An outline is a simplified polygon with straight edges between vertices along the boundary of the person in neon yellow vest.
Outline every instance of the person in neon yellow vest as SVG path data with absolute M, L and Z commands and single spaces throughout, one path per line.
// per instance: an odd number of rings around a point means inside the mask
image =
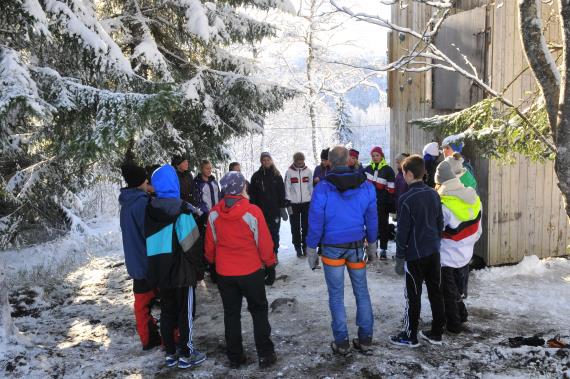
M 461 324 L 467 321 L 468 313 L 463 300 L 467 297 L 469 263 L 472 258 L 475 244 L 482 234 L 481 218 L 482 212 L 481 200 L 474 189 L 465 186 L 455 174 L 454 167 L 459 163 L 452 155 L 438 165 L 435 176 L 436 188 L 441 198 L 444 221 L 444 230 L 442 235 L 440 255 L 442 268 L 441 273 L 442 287 L 444 299 L 447 330 L 452 333 L 461 333 Z

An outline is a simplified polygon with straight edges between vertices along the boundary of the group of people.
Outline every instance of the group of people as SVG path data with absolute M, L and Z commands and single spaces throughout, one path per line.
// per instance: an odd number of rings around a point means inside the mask
M 166 366 L 188 368 L 202 363 L 207 357 L 193 346 L 192 332 L 196 306 L 196 284 L 209 272 L 212 282 L 217 284 L 223 305 L 226 347 L 230 367 L 237 368 L 246 362 L 241 336 L 241 312 L 243 296 L 247 300 L 254 326 L 254 338 L 260 367 L 268 367 L 277 361 L 271 335 L 265 286 L 275 282 L 281 220 L 290 221 L 293 244 L 298 257 L 306 257 L 311 270 L 320 269 L 320 258 L 328 291 L 333 333 L 332 351 L 344 356 L 351 351 L 344 304 L 344 273 L 347 268 L 356 300 L 358 336 L 351 341 L 355 349 L 366 352 L 372 348 L 374 318 L 367 282 L 366 267 L 377 259 L 387 259 L 387 248 L 394 228 L 389 221 L 391 213 L 397 221 L 395 271 L 406 277 L 406 308 L 403 331 L 389 338 L 392 343 L 412 347 L 419 346 L 418 336 L 434 344 L 441 344 L 443 332 L 459 333 L 468 315 L 463 299 L 467 296 L 469 265 L 475 243 L 481 235 L 481 203 L 476 191 L 476 182 L 461 154 L 462 143 L 446 138 L 441 152 L 436 142 L 426 145 L 423 156 L 402 154 L 395 159 L 397 174 L 388 164 L 380 147 L 371 149 L 371 163 L 366 168 L 360 164 L 358 151 L 339 146 L 321 151 L 321 162 L 313 171 L 307 167 L 303 153 L 296 153 L 283 178 L 267 151 L 260 155 L 260 167 L 248 182 L 242 174 L 239 163 L 233 162 L 219 182 L 212 175 L 212 164 L 205 159 L 196 178 L 190 173 L 188 159 L 174 156 L 170 164 L 145 169 L 129 161 L 121 167 L 127 187 L 120 189 L 121 226 L 127 271 L 133 279 L 134 305 L 137 330 L 145 350 L 162 344 L 166 354 Z M 422 284 L 425 280 L 433 316 L 431 329 L 418 333 Z M 160 299 L 160 324 L 150 313 L 157 295 Z

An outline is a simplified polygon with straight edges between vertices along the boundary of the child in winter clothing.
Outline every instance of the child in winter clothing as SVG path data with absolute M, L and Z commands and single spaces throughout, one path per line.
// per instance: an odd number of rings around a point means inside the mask
M 261 166 L 259 170 L 253 174 L 249 188 L 249 195 L 252 203 L 258 206 L 262 211 L 272 237 L 275 255 L 278 253 L 279 243 L 279 232 L 281 220 L 288 221 L 288 215 L 286 209 L 285 192 L 285 188 L 282 176 L 275 166 L 271 156 L 268 152 L 263 152 L 260 157 Z
M 408 186 L 405 180 L 402 169 L 402 164 L 405 159 L 411 155 L 403 153 L 396 157 L 395 162 L 398 173 L 396 174 L 395 181 L 395 199 L 396 211 L 398 208 L 398 203 L 400 196 L 404 194 L 408 190 Z
M 298 257 L 306 256 L 306 237 L 308 230 L 308 216 L 310 203 L 313 190 L 313 183 L 312 172 L 305 164 L 305 157 L 303 153 L 298 152 L 293 155 L 293 163 L 288 169 L 285 175 L 285 196 L 288 206 L 288 210 L 291 226 L 292 240 Z
M 359 151 L 358 151 L 354 149 L 349 149 L 349 162 L 348 167 L 357 172 L 362 173 L 364 172 L 364 167 L 360 164 L 359 159 Z
M 425 145 L 423 149 L 423 157 L 425 164 L 426 173 L 424 179 L 424 181 L 429 187 L 434 188 L 435 186 L 435 181 L 434 179 L 437 166 L 441 160 L 438 142 L 432 142 Z
M 453 172 L 453 165 L 460 165 L 454 157 L 447 157 L 438 167 L 436 178 L 437 190 L 441 198 L 444 223 L 445 227 L 441 244 L 442 286 L 445 305 L 446 325 L 447 330 L 453 333 L 459 333 L 461 329 L 461 323 L 467 321 L 467 312 L 463 299 L 467 294 L 467 283 L 469 272 L 469 263 L 473 255 L 474 246 L 482 233 L 481 218 L 482 212 L 481 201 L 474 189 L 464 186 L 457 176 L 446 174 L 448 165 L 451 172 Z
M 421 295 L 423 282 L 425 281 L 433 317 L 431 330 L 420 332 L 420 336 L 433 344 L 441 344 L 443 330 L 445 323 L 445 311 L 441 287 L 440 244 L 443 227 L 443 217 L 439 194 L 423 183 L 425 168 L 423 159 L 417 155 L 413 155 L 405 160 L 402 165 L 405 179 L 409 186 L 409 190 L 401 196 L 399 203 L 398 219 L 396 263 L 395 271 L 400 275 L 405 275 L 406 287 L 406 312 L 404 318 L 404 331 L 397 335 L 389 337 L 393 344 L 411 347 L 419 346 L 418 337 L 418 323 L 421 310 Z
M 219 186 L 215 178 L 212 174 L 212 165 L 210 161 L 206 160 L 202 160 L 200 164 L 200 174 L 194 179 L 195 193 L 195 197 L 198 203 L 200 210 L 206 215 L 212 207 L 220 201 L 221 197 Z
M 146 206 L 150 200 L 147 190 L 147 180 L 144 168 L 131 164 L 126 164 L 121 167 L 123 176 L 127 184 L 127 188 L 122 188 L 119 198 L 119 202 L 121 206 L 120 215 L 120 222 L 126 266 L 129 276 L 133 279 L 134 307 L 137 330 L 144 350 L 148 350 L 161 344 L 161 339 L 158 332 L 157 321 L 151 314 L 151 303 L 156 297 L 156 291 L 146 280 L 148 266 L 144 233 L 144 222 Z
M 254 336 L 260 367 L 271 366 L 276 360 L 273 343 L 270 338 L 271 328 L 268 318 L 268 305 L 264 284 L 272 285 L 275 279 L 276 256 L 273 252 L 273 242 L 261 210 L 248 201 L 245 186 L 245 179 L 240 172 L 229 172 L 220 180 L 225 198 L 211 210 L 208 219 L 205 243 L 205 258 L 210 264 L 215 265 L 218 286 L 224 309 L 225 336 L 228 357 L 232 368 L 237 368 L 246 361 L 243 350 L 241 328 L 241 310 L 243 296 L 247 299 L 249 311 L 252 317 L 254 326 Z
M 463 169 L 460 173 L 457 169 L 454 171 L 459 178 L 462 183 L 467 187 L 473 188 L 477 192 L 477 182 L 474 176 L 473 168 L 470 163 L 463 158 L 461 154 L 464 146 L 463 142 L 456 136 L 448 136 L 443 140 L 442 144 L 442 148 L 443 154 L 445 158 L 452 156 L 455 156 L 457 160 L 461 160 L 461 165 Z
M 180 199 L 180 188 L 175 169 L 169 165 L 164 165 L 153 173 L 152 180 L 156 195 L 147 206 L 145 221 L 145 234 L 149 267 L 147 277 L 150 285 L 159 289 L 161 296 L 161 312 L 160 325 L 166 356 L 166 365 L 170 367 L 177 365 L 181 368 L 187 368 L 200 364 L 206 359 L 205 355 L 194 348 L 192 340 L 193 317 L 192 319 L 193 297 L 189 295 L 189 289 L 203 279 L 204 270 L 202 259 L 202 248 L 198 228 L 194 219 L 190 213 L 193 208 L 187 203 Z M 174 332 L 177 326 L 181 334 L 177 345 L 174 340 Z
M 313 181 L 313 185 L 316 186 L 316 184 L 326 177 L 326 176 L 331 170 L 328 158 L 328 156 L 330 148 L 327 148 L 322 150 L 320 155 L 321 161 L 320 165 L 315 168 L 314 172 Z
M 364 171 L 367 179 L 375 187 L 376 191 L 379 228 L 380 252 L 380 259 L 387 259 L 387 246 L 390 238 L 389 219 L 389 213 L 395 209 L 395 201 L 394 197 L 395 191 L 395 175 L 393 170 L 386 162 L 383 151 L 380 147 L 374 147 L 371 152 L 372 162 Z

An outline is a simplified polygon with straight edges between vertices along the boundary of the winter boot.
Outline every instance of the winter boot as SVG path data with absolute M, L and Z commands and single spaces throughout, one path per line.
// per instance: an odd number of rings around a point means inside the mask
M 295 246 L 295 249 L 297 257 L 299 257 L 299 258 L 303 256 L 303 252 L 300 246 Z
M 379 259 L 382 260 L 387 260 L 387 253 L 386 249 L 381 249 L 380 251 L 380 255 Z
M 337 343 L 333 341 L 331 344 L 331 348 L 335 354 L 337 354 L 343 356 L 350 354 L 351 350 L 350 343 L 347 341 L 341 343 Z
M 148 322 L 149 339 L 148 342 L 143 348 L 144 351 L 150 350 L 156 347 L 161 346 L 162 342 L 160 335 L 158 331 L 157 320 L 153 318 Z
M 418 338 L 412 339 L 408 336 L 406 332 L 402 332 L 399 334 L 394 336 L 390 336 L 389 339 L 390 342 L 395 345 L 404 346 L 411 348 L 415 348 L 421 345 L 419 343 L 417 339 Z
M 354 349 L 359 351 L 364 354 L 368 353 L 372 351 L 372 342 L 371 338 L 354 338 L 352 342 L 353 344 Z
M 230 359 L 229 367 L 232 369 L 237 369 L 242 365 L 246 363 L 247 359 L 247 357 L 243 353 L 239 358 L 234 360 L 232 359 Z
M 274 352 L 266 356 L 259 357 L 259 367 L 263 369 L 263 368 L 267 368 L 271 366 L 276 363 L 277 359 L 277 357 L 275 353 Z
M 442 345 L 442 338 L 441 334 L 437 335 L 430 330 L 430 331 L 425 330 L 427 331 L 420 331 L 419 333 L 420 337 L 427 341 L 431 344 L 436 345 Z

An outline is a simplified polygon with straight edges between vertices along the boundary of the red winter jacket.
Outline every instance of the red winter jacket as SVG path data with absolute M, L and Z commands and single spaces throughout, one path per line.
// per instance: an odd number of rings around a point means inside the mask
M 216 272 L 223 276 L 239 276 L 251 274 L 259 270 L 264 266 L 269 267 L 276 264 L 276 257 L 273 251 L 273 244 L 271 236 L 262 212 L 257 206 L 252 204 L 245 198 L 241 196 L 228 196 L 212 208 L 208 217 L 205 241 L 205 257 L 208 262 L 216 265 Z M 228 206 L 226 202 L 230 203 L 235 202 L 232 206 Z

